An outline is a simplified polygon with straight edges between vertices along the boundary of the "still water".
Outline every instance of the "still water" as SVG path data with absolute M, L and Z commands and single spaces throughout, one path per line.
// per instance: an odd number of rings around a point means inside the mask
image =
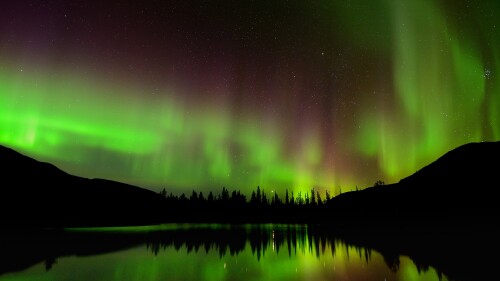
M 2 254 L 4 260 L 0 266 L 0 280 L 71 280 L 75 281 L 102 280 L 243 280 L 441 280 L 447 280 L 446 276 L 440 276 L 434 268 L 419 269 L 410 258 L 401 255 L 396 262 L 389 261 L 376 251 L 348 244 L 341 240 L 313 231 L 302 225 L 243 225 L 239 226 L 217 225 L 190 225 L 165 225 L 141 227 L 74 229 L 67 229 L 59 233 L 39 234 L 34 237 L 2 237 L 2 245 L 7 251 Z

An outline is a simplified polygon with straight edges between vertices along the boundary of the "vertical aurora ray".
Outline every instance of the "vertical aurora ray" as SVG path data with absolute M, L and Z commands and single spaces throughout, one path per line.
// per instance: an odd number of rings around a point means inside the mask
M 470 38 L 471 34 L 461 34 L 459 29 L 452 26 L 442 13 L 442 9 L 433 1 L 413 1 L 407 2 L 391 1 L 393 38 L 393 65 L 394 101 L 381 101 L 384 107 L 376 112 L 364 111 L 365 123 L 358 135 L 359 150 L 367 155 L 373 155 L 379 158 L 379 167 L 383 170 L 386 177 L 395 181 L 422 167 L 447 151 L 464 143 L 489 139 L 483 128 L 483 117 L 480 113 L 484 104 L 491 102 L 486 99 L 484 65 L 480 45 Z M 489 113 L 494 115 L 498 108 Z M 374 121 L 371 116 L 379 116 Z M 389 105 L 395 107 L 388 110 Z
M 500 69 L 500 51 L 496 46 L 500 46 L 500 36 L 498 33 L 494 33 L 499 26 L 494 19 L 488 25 L 490 32 L 496 35 L 493 39 L 490 48 L 491 55 L 493 59 L 491 65 L 488 65 L 485 70 L 484 77 L 486 80 L 488 92 L 487 108 L 488 124 L 492 132 L 492 138 L 497 140 L 500 139 Z M 485 7 L 485 9 L 491 9 L 494 11 L 499 12 L 500 8 L 496 7 L 496 10 L 492 7 Z
M 489 124 L 490 124 L 493 136 L 493 139 L 500 139 L 500 77 L 496 74 L 491 82 L 492 85 L 488 109 L 489 117 Z M 496 67 L 493 71 L 500 74 L 500 55 L 497 50 L 495 53 L 495 63 Z

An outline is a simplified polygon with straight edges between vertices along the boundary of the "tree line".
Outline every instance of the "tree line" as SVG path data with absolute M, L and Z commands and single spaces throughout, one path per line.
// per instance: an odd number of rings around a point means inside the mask
M 159 192 L 165 203 L 160 216 L 164 222 L 201 222 L 258 223 L 268 222 L 273 223 L 310 223 L 319 222 L 332 219 L 329 215 L 331 207 L 329 203 L 333 198 L 328 190 L 321 193 L 313 187 L 307 192 L 300 191 L 296 192 L 285 190 L 284 194 L 279 194 L 275 191 L 267 192 L 259 186 L 251 192 L 249 198 L 239 190 L 230 191 L 224 186 L 218 195 L 211 192 L 207 194 L 193 190 L 190 195 L 183 193 L 179 196 L 168 192 L 164 189 Z M 383 181 L 377 181 L 374 186 L 384 185 Z
M 190 195 L 182 194 L 178 196 L 163 189 L 160 194 L 165 202 L 161 216 L 164 222 L 196 222 L 207 223 L 216 222 L 241 223 L 309 223 L 316 219 L 320 218 L 327 205 L 326 203 L 332 199 L 328 190 L 323 194 L 313 188 L 308 192 L 289 192 L 287 189 L 281 197 L 276 191 L 268 193 L 263 189 L 258 186 L 251 194 L 249 198 L 239 190 L 228 191 L 224 186 L 219 194 L 210 193 L 206 194 L 201 191 L 197 192 L 193 190 Z
M 184 192 L 180 196 L 167 192 L 164 187 L 159 193 L 167 202 L 178 202 L 188 204 L 193 203 L 197 204 L 204 203 L 232 203 L 241 205 L 258 206 L 320 206 L 327 203 L 332 198 L 329 191 L 325 190 L 324 198 L 314 187 L 308 192 L 299 191 L 295 195 L 293 191 L 289 192 L 286 188 L 284 198 L 279 196 L 278 192 L 273 191 L 268 195 L 265 190 L 257 186 L 256 190 L 253 190 L 249 199 L 239 190 L 234 190 L 231 192 L 223 186 L 221 192 L 215 195 L 210 191 L 207 196 L 201 191 L 197 193 L 194 189 L 188 197 Z

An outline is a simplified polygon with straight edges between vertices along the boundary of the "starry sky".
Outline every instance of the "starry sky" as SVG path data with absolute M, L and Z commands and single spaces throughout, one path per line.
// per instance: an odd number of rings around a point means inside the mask
M 228 1 L 73 1 L 49 0 L 45 1 L 5 1 L 0 4 L 0 144 L 11 147 L 39 160 L 50 162 L 73 174 L 117 180 L 156 190 L 166 187 L 170 191 L 237 189 L 248 194 L 259 185 L 267 191 L 329 189 L 332 193 L 370 186 L 379 179 L 391 184 L 411 174 L 449 150 L 468 142 L 500 140 L 500 1 L 437 0 L 313 1 Z

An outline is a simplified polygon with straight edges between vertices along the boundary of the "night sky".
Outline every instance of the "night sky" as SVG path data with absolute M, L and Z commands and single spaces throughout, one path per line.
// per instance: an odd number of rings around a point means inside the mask
M 3 1 L 0 5 L 0 143 L 38 159 L 53 163 L 65 171 L 81 176 L 107 178 L 158 190 L 164 187 L 171 191 L 238 189 L 247 194 L 258 186 L 268 191 L 328 189 L 333 193 L 370 186 L 379 179 L 391 183 L 411 174 L 451 149 L 469 142 L 500 140 L 500 1 L 411 0 L 345 1 L 225 1 L 53 1 Z

